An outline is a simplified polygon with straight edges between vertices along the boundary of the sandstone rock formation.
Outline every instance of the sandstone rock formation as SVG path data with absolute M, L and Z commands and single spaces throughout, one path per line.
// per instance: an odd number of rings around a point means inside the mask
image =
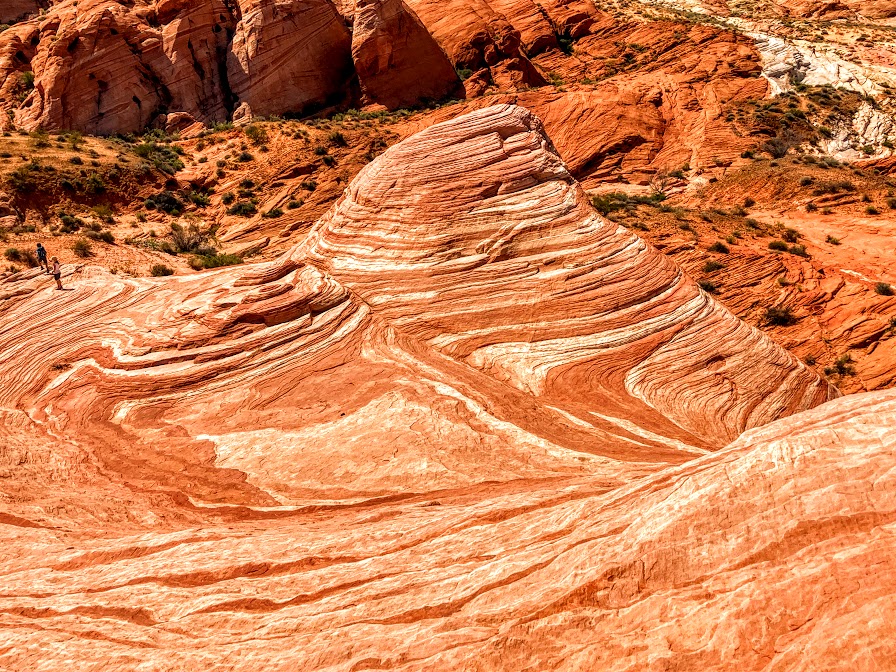
M 392 109 L 412 106 L 422 100 L 439 100 L 461 89 L 459 78 L 450 60 L 403 0 L 357 0 L 355 4 L 352 40 L 352 55 L 365 101 L 371 103 L 378 103 Z
M 243 0 L 238 4 L 241 14 L 227 61 L 228 80 L 236 99 L 249 105 L 254 114 L 262 116 L 287 112 L 303 112 L 311 105 L 321 105 L 340 100 L 352 73 L 351 50 L 351 36 L 334 6 L 329 0 Z
M 0 8 L 0 24 L 9 24 L 23 19 L 29 15 L 35 13 L 47 3 L 37 0 L 6 0 Z
M 0 535 L 2 667 L 40 670 L 67 668 L 420 670 L 743 669 L 869 669 L 896 653 L 887 613 L 896 607 L 893 521 L 896 517 L 896 393 L 845 398 L 764 335 L 735 318 L 668 259 L 629 231 L 597 215 L 533 113 L 505 103 L 430 127 L 391 148 L 363 169 L 334 207 L 295 248 L 273 261 L 169 278 L 132 278 L 89 266 L 63 269 L 71 293 L 56 292 L 36 269 L 4 279 L 0 294 Z

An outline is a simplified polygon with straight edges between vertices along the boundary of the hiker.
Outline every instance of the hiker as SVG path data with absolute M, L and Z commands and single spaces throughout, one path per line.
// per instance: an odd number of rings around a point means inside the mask
M 37 244 L 37 257 L 40 267 L 48 273 L 50 272 L 49 266 L 47 258 L 47 251 L 39 241 Z
M 61 267 L 58 258 L 54 256 L 51 260 L 52 264 L 52 273 L 57 285 L 56 290 L 63 290 L 63 286 L 61 282 Z

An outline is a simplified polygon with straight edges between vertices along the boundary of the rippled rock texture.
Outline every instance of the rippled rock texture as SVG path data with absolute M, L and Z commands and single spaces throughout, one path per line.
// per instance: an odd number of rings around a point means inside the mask
M 835 391 L 772 341 L 733 317 L 668 260 L 628 231 L 599 217 L 559 159 L 537 118 L 521 107 L 493 106 L 429 129 L 393 147 L 363 171 L 303 242 L 274 262 L 161 279 L 117 277 L 95 267 L 65 268 L 67 292 L 56 292 L 36 273 L 6 284 L 0 302 L 0 477 L 3 589 L 0 593 L 0 665 L 14 669 L 175 669 L 628 670 L 667 665 L 682 669 L 805 669 L 808 660 L 826 669 L 870 669 L 896 652 L 886 613 L 894 608 L 893 538 L 896 396 L 888 393 L 830 401 Z

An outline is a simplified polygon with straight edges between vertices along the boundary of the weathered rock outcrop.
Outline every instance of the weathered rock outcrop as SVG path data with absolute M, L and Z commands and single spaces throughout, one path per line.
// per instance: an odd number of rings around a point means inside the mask
M 347 83 L 352 76 L 351 37 L 341 17 L 330 0 L 241 0 L 239 6 L 241 14 L 227 61 L 228 81 L 235 97 L 258 115 L 305 111 L 308 107 L 337 101 L 345 95 Z
M 8 24 L 16 22 L 36 13 L 49 4 L 49 0 L 5 0 L 0 7 L 0 24 Z
M 896 654 L 888 612 L 896 608 L 896 436 L 896 393 L 837 399 L 825 383 L 760 333 L 736 320 L 667 259 L 625 229 L 596 215 L 532 114 L 516 106 L 494 106 L 433 127 L 394 147 L 362 171 L 339 203 L 298 246 L 275 261 L 169 278 L 129 278 L 94 267 L 64 268 L 68 293 L 53 291 L 39 271 L 21 273 L 0 292 L 0 540 L 2 667 L 14 669 L 106 668 L 197 669 L 620 670 L 663 665 L 683 670 L 858 669 Z
M 401 0 L 357 0 L 354 12 L 354 26 L 352 36 L 352 55 L 365 102 L 378 103 L 393 109 L 414 105 L 422 100 L 437 100 L 462 91 L 460 80 L 451 62 L 409 7 Z

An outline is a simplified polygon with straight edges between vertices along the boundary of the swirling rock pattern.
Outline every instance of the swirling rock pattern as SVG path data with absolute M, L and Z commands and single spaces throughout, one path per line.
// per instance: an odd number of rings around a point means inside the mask
M 14 670 L 153 669 L 629 670 L 667 664 L 683 669 L 802 669 L 807 660 L 861 667 L 894 654 L 890 622 L 874 616 L 893 609 L 893 548 L 896 394 L 851 397 L 766 424 L 825 401 L 835 393 L 781 348 L 725 311 L 664 257 L 627 231 L 596 216 L 531 112 L 505 104 L 430 128 L 391 149 L 363 171 L 306 240 L 274 262 L 160 279 L 118 277 L 95 267 L 65 267 L 66 293 L 53 291 L 36 271 L 4 283 L 0 304 L 0 534 L 9 541 L 0 552 L 0 666 Z
M 553 149 L 536 117 L 521 107 L 497 105 L 433 127 L 388 150 L 382 159 L 362 171 L 334 210 L 325 216 L 296 255 L 305 255 L 356 292 L 386 319 L 441 351 L 589 422 L 598 414 L 630 416 L 666 436 L 677 435 L 667 421 L 683 429 L 695 444 L 727 442 L 748 428 L 828 400 L 831 388 L 764 336 L 740 322 L 700 290 L 677 267 L 630 232 L 597 216 Z M 706 339 L 706 333 L 719 333 L 721 339 Z

